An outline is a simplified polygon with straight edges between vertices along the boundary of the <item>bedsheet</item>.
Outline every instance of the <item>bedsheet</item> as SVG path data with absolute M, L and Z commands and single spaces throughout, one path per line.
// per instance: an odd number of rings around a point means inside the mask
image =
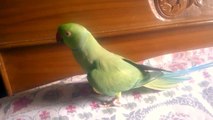
M 207 120 L 213 120 L 213 68 L 209 68 L 188 74 L 191 78 L 191 80 L 180 83 L 177 87 L 163 91 L 155 91 L 141 87 L 141 88 L 136 89 L 123 93 L 122 104 L 120 107 L 106 107 L 100 106 L 101 101 L 113 99 L 113 98 L 95 94 L 87 83 L 86 75 L 78 75 L 67 78 L 20 93 L 13 96 L 0 99 L 0 120 L 81 120 L 79 119 L 88 120 L 93 120 L 97 119 L 106 120 L 121 120 L 125 119 L 138 120 Z M 168 54 L 138 62 L 148 65 L 174 71 L 189 68 L 189 67 L 213 61 L 213 47 L 205 48 L 200 49 Z

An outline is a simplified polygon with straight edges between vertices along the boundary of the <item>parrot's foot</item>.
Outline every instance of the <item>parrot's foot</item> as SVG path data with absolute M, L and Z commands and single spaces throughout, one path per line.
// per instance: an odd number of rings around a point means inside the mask
M 121 100 L 122 96 L 121 98 L 121 92 L 120 92 L 116 94 L 115 98 L 112 99 L 112 100 L 105 102 L 104 102 L 99 106 L 104 107 L 119 107 L 123 104 L 121 104 Z

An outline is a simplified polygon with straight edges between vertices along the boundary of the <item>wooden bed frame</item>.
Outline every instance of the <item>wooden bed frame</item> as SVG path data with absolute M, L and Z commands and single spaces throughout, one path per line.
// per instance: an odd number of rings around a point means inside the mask
M 41 4 L 36 0 L 27 1 L 23 0 L 23 2 L 15 1 L 13 3 L 1 0 L 0 15 L 0 53 L 1 73 L 8 95 L 12 95 L 18 92 L 70 76 L 84 73 L 74 59 L 69 49 L 64 45 L 57 44 L 55 38 L 55 33 L 59 24 L 69 22 L 75 22 L 84 25 L 90 30 L 103 46 L 109 50 L 136 61 L 168 53 L 213 46 L 213 12 L 212 14 L 213 7 L 209 4 L 196 2 L 198 0 L 172 0 L 169 2 L 166 0 L 92 0 L 74 0 L 70 1 L 66 0 L 55 1 L 47 0 Z

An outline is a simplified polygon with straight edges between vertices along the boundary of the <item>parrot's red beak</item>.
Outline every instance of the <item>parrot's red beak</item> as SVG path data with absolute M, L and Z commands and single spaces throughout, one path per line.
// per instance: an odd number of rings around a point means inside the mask
M 56 34 L 56 39 L 57 43 L 63 43 L 63 39 L 58 31 Z

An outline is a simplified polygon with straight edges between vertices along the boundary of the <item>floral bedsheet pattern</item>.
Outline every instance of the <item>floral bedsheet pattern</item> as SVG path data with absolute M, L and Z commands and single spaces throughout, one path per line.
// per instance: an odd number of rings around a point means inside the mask
M 123 120 L 123 119 L 140 120 L 209 120 L 213 119 L 213 68 L 210 68 L 189 74 L 192 78 L 192 80 L 181 83 L 178 87 L 163 91 L 154 91 L 143 87 L 123 93 L 122 105 L 119 107 L 106 107 L 100 106 L 101 102 L 112 98 L 104 96 L 95 94 L 87 83 L 86 75 L 78 75 L 54 82 L 13 96 L 0 99 L 0 120 L 80 120 L 78 119 L 93 120 Z M 188 68 L 195 65 L 211 62 L 213 61 L 213 47 L 181 52 L 161 56 L 138 62 L 174 71 Z

